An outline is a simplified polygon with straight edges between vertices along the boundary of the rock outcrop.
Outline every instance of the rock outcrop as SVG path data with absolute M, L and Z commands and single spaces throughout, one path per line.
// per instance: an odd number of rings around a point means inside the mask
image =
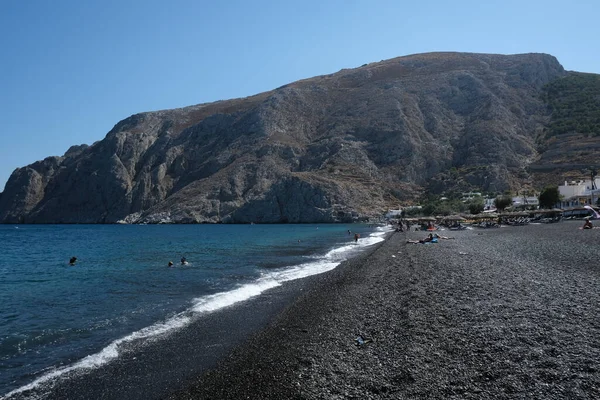
M 425 189 L 436 191 L 472 187 L 500 191 L 520 185 L 528 177 L 527 166 L 538 157 L 535 140 L 549 120 L 549 111 L 540 95 L 543 85 L 567 73 L 553 56 L 542 54 L 500 55 L 453 53 L 430 53 L 393 59 L 296 82 L 255 96 L 171 110 L 136 114 L 118 123 L 103 139 L 89 146 L 73 146 L 63 157 L 51 157 L 14 171 L 0 197 L 0 223 L 103 223 L 296 222 L 322 222 L 349 221 L 375 215 L 403 200 L 412 199 Z

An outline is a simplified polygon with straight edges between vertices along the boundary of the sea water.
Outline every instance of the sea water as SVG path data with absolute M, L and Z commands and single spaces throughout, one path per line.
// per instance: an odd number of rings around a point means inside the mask
M 119 357 L 120 347 L 129 342 L 155 339 L 187 324 L 194 318 L 244 301 L 284 282 L 328 271 L 366 247 L 383 240 L 386 229 L 357 224 L 293 225 L 0 225 L 0 396 L 14 394 L 60 377 L 71 371 L 95 368 Z M 358 244 L 354 242 L 354 232 L 361 234 Z M 69 265 L 69 258 L 77 257 L 76 265 Z M 188 260 L 186 266 L 180 263 L 182 256 Z

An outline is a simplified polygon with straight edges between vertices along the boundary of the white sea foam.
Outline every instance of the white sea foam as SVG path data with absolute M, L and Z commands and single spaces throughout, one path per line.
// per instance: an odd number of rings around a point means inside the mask
M 359 242 L 364 246 L 369 246 L 374 244 L 379 243 L 385 240 L 382 233 L 382 235 L 378 236 L 375 235 L 367 237 L 363 239 L 359 239 Z
M 318 274 L 326 272 L 333 269 L 340 264 L 340 262 L 326 261 L 320 261 L 322 262 L 317 262 L 302 264 L 292 268 L 271 272 L 266 276 L 261 279 L 275 280 L 279 285 L 284 282 L 299 279 Z
M 214 311 L 257 296 L 267 290 L 280 285 L 277 281 L 260 279 L 259 281 L 241 286 L 233 290 L 206 296 L 196 299 L 192 308 L 192 311 L 198 313 Z
M 99 352 L 88 356 L 69 366 L 54 369 L 35 380 L 31 383 L 9 392 L 3 399 L 7 400 L 16 395 L 48 384 L 52 384 L 56 378 L 65 377 L 73 373 L 79 373 L 96 368 L 115 359 L 122 353 L 124 345 L 141 340 L 151 340 L 185 326 L 190 323 L 195 315 L 215 311 L 255 297 L 268 290 L 278 286 L 285 282 L 303 278 L 332 270 L 356 252 L 363 248 L 384 241 L 383 237 L 390 229 L 379 229 L 371 235 L 354 242 L 332 249 L 322 256 L 310 262 L 291 267 L 280 269 L 263 274 L 257 281 L 242 285 L 232 290 L 205 296 L 195 299 L 190 309 L 167 320 L 142 329 L 122 338 L 115 340 Z
M 98 353 L 90 355 L 71 365 L 54 369 L 35 380 L 31 383 L 16 389 L 8 393 L 3 399 L 8 399 L 23 392 L 34 389 L 48 383 L 59 377 L 74 373 L 93 369 L 105 364 L 119 356 L 121 347 L 125 344 L 129 343 L 142 339 L 148 339 L 187 325 L 190 321 L 190 317 L 180 314 L 162 323 L 158 323 L 142 329 L 122 338 L 114 341 Z

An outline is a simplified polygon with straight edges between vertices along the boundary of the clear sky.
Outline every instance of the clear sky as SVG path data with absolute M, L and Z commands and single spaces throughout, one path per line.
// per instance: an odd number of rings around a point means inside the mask
M 422 0 L 418 1 L 386 0 L 228 0 L 221 1 L 163 0 L 0 0 L 0 191 L 14 169 L 52 155 L 62 155 L 71 145 L 94 142 L 103 138 L 118 121 L 138 112 L 166 109 L 256 94 L 296 80 L 399 56 L 432 51 L 457 51 L 507 54 L 537 52 L 553 54 L 567 70 L 600 73 L 600 23 L 600 0 L 506 0 L 500 1 Z

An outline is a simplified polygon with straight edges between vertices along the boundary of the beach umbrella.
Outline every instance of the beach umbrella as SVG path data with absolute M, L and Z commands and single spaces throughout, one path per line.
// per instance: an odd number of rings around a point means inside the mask
M 473 216 L 473 218 L 478 219 L 493 219 L 498 217 L 498 215 L 494 213 L 489 213 L 485 214 L 481 213 L 483 214 L 477 214 Z

